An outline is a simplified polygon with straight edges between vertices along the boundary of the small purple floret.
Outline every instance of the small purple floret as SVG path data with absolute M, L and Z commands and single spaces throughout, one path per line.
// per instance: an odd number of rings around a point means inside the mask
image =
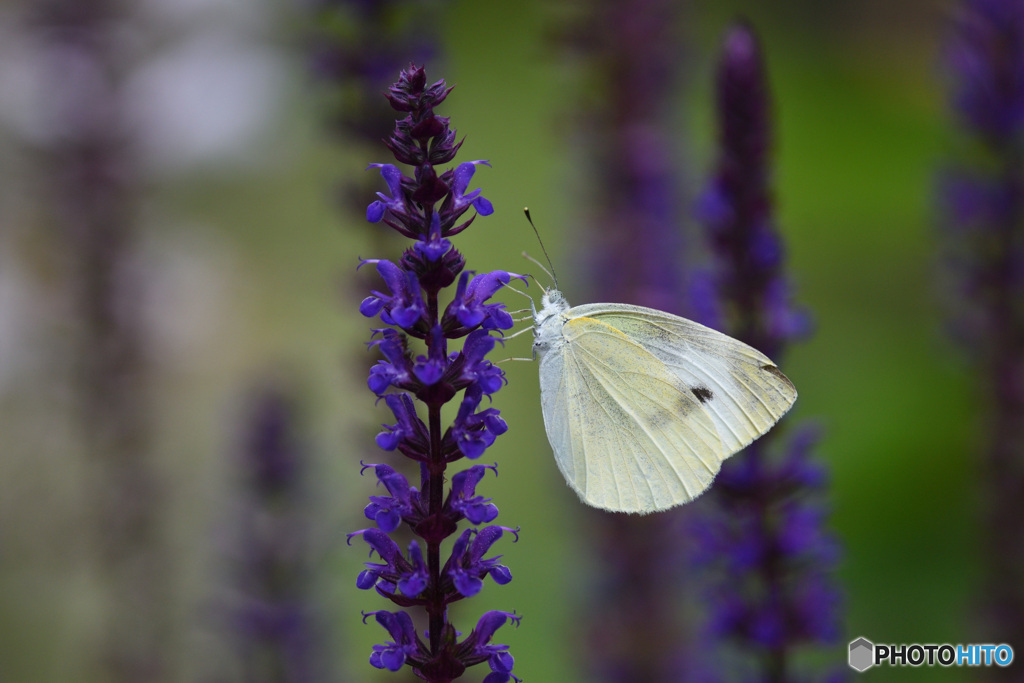
M 391 164 L 370 164 L 368 168 L 379 168 L 388 186 L 391 193 L 390 197 L 378 191 L 377 195 L 380 199 L 370 204 L 367 209 L 367 221 L 375 223 L 381 221 L 388 210 L 399 212 L 405 208 L 402 199 L 402 173 L 397 167 Z
M 475 487 L 483 477 L 487 469 L 492 469 L 497 476 L 497 466 L 476 465 L 453 476 L 450 496 L 452 509 L 463 514 L 472 524 L 480 524 L 490 522 L 498 516 L 498 508 L 491 503 L 491 499 L 475 495 Z
M 385 611 L 379 611 L 363 614 L 363 620 L 372 615 L 389 633 L 394 640 L 381 645 L 374 645 L 370 660 L 371 665 L 377 668 L 398 671 L 409 656 L 415 655 L 419 649 L 415 630 L 410 616 L 403 611 L 393 613 Z
M 472 205 L 480 215 L 491 215 L 494 210 L 492 204 L 480 195 L 482 190 L 478 189 L 466 194 L 466 190 L 478 164 L 490 166 L 489 161 L 479 160 L 460 164 L 455 171 L 452 189 L 455 209 L 460 209 L 465 206 Z

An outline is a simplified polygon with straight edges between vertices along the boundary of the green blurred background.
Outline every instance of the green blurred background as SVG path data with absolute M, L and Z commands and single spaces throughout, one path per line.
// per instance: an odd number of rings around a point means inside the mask
M 949 27 L 951 3 L 935 1 L 688 2 L 682 57 L 690 61 L 677 131 L 687 152 L 685 172 L 696 184 L 712 163 L 711 80 L 719 36 L 731 19 L 746 15 L 763 38 L 776 105 L 778 216 L 799 301 L 813 311 L 817 332 L 790 353 L 784 368 L 801 392 L 794 416 L 820 420 L 826 433 L 818 452 L 831 471 L 831 524 L 845 548 L 838 575 L 846 594 L 845 639 L 830 659 L 845 663 L 845 642 L 860 635 L 877 642 L 977 642 L 970 604 L 976 585 L 976 415 L 971 374 L 944 335 L 936 264 L 934 177 L 958 148 L 943 88 L 940 49 Z M 333 192 L 338 183 L 363 174 L 367 162 L 389 160 L 385 148 L 340 140 L 326 133 L 323 88 L 308 75 L 304 36 L 310 25 L 301 5 L 278 2 L 247 11 L 246 39 L 274 55 L 268 113 L 240 152 L 151 173 L 144 182 L 144 242 L 160 287 L 149 312 L 162 343 L 154 352 L 155 450 L 163 488 L 173 602 L 172 680 L 202 680 L 207 662 L 224 654 L 208 612 L 217 595 L 218 540 L 235 482 L 230 454 L 238 449 L 241 407 L 254 379 L 269 372 L 288 375 L 301 389 L 305 436 L 312 458 L 320 605 L 336 680 L 399 680 L 371 669 L 365 660 L 384 632 L 359 620 L 359 611 L 384 608 L 382 599 L 354 587 L 366 548 L 344 546 L 344 533 L 365 526 L 361 513 L 373 479 L 355 476 L 378 424 L 391 418 L 364 387 L 368 322 L 357 314 L 356 257 L 393 257 L 357 212 L 339 210 Z M 104 610 L 89 550 L 85 492 L 65 379 L 45 361 L 58 350 L 62 309 L 54 304 L 49 241 L 33 236 L 32 149 L 9 127 L 3 135 L 5 275 L 8 329 L 0 426 L 0 681 L 85 681 L 97 616 Z M 571 302 L 580 303 L 570 270 L 585 236 L 581 159 L 568 144 L 586 65 L 567 56 L 555 39 L 564 14 L 547 2 L 437 2 L 443 57 L 427 64 L 428 76 L 458 85 L 441 110 L 466 139 L 459 158 L 491 160 L 473 179 L 497 208 L 456 242 L 474 270 L 529 270 L 518 254 L 540 251 L 519 210 L 529 204 Z M 582 539 L 591 511 L 581 506 L 556 472 L 541 426 L 535 365 L 510 362 L 507 387 L 495 399 L 512 430 L 485 454 L 502 472 L 481 489 L 501 508 L 499 523 L 522 526 L 521 541 L 499 547 L 515 579 L 457 607 L 454 619 L 466 629 L 487 609 L 514 609 L 525 617 L 520 627 L 498 633 L 516 657 L 516 673 L 528 681 L 581 681 L 568 635 L 581 624 L 572 609 L 589 574 Z M 924 669 L 872 671 L 876 680 L 969 680 L 969 671 Z M 17 3 L 0 15 L 8 33 L 17 31 Z M 508 356 L 529 356 L 529 339 L 509 343 Z M 10 350 L 12 344 L 34 344 L 33 358 Z M 22 317 L 31 321 L 30 332 L 14 336 Z

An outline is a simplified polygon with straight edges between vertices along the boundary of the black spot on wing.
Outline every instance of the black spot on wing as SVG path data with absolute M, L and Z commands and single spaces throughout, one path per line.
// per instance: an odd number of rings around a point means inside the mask
M 698 400 L 703 404 L 711 400 L 714 396 L 712 391 L 708 388 L 704 386 L 699 386 L 691 389 L 691 391 Z
M 774 365 L 763 365 L 760 369 L 780 379 L 784 384 L 789 386 L 791 389 L 795 390 L 795 388 L 790 380 Z

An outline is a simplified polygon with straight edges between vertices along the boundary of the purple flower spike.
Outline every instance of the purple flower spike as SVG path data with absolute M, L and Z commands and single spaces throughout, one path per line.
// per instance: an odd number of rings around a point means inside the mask
M 983 573 L 976 611 L 986 637 L 1012 643 L 1024 643 L 1024 353 L 1024 205 L 1024 4 L 1017 0 L 963 0 L 957 3 L 947 51 L 950 103 L 959 117 L 962 142 L 956 145 L 959 155 L 941 175 L 938 193 L 942 252 L 937 260 L 945 287 L 939 298 L 947 305 L 948 333 L 961 347 L 971 364 L 974 392 L 985 427 L 973 449 L 981 479 L 981 496 L 985 501 L 978 542 Z M 1017 675 L 1005 671 L 1004 681 Z
M 297 439 L 296 407 L 290 391 L 276 384 L 257 388 L 250 407 L 238 466 L 241 488 L 236 492 L 239 515 L 232 545 L 236 551 L 230 574 L 232 589 L 237 598 L 224 603 L 221 609 L 233 628 L 239 658 L 258 651 L 268 655 L 247 669 L 251 680 L 266 680 L 279 676 L 290 681 L 320 677 L 318 658 L 311 644 L 315 642 L 319 624 L 309 578 L 312 571 L 309 540 L 312 518 L 308 509 L 308 494 L 304 486 L 309 469 L 308 455 Z
M 706 571 L 709 617 L 706 636 L 710 642 L 726 641 L 735 666 L 752 672 L 757 679 L 793 680 L 805 678 L 793 665 L 804 648 L 831 644 L 839 633 L 837 601 L 822 597 L 838 595 L 831 587 L 838 546 L 825 529 L 826 514 L 815 497 L 825 480 L 819 465 L 810 462 L 809 452 L 816 439 L 816 430 L 803 428 L 781 446 L 780 439 L 790 418 L 786 417 L 774 430 L 725 462 L 704 511 L 706 518 L 693 521 L 700 528 L 694 562 Z M 773 219 L 770 180 L 771 123 L 767 80 L 759 42 L 749 26 L 739 23 L 726 32 L 717 75 L 720 156 L 716 172 L 698 206 L 716 262 L 703 282 L 703 295 L 711 301 L 698 309 L 711 312 L 726 331 L 778 361 L 787 345 L 810 333 L 809 316 L 792 304 L 791 289 L 783 271 L 785 248 Z M 726 669 L 722 679 L 742 678 L 738 670 Z M 821 589 L 801 594 L 812 585 Z
M 368 465 L 387 494 L 371 495 L 362 513 L 377 526 L 349 534 L 362 537 L 381 561 L 369 561 L 355 579 L 358 589 L 371 590 L 402 608 L 422 609 L 428 623 L 422 641 L 408 612 L 370 612 L 390 633 L 392 641 L 374 647 L 369 661 L 374 667 L 396 671 L 408 665 L 417 677 L 429 683 L 447 683 L 460 678 L 468 667 L 488 662 L 487 683 L 519 681 L 511 672 L 514 661 L 506 645 L 488 644 L 494 630 L 510 618 L 519 621 L 512 613 L 491 612 L 466 639 L 449 620 L 447 605 L 481 592 L 487 575 L 500 585 L 511 581 L 511 571 L 495 557 L 483 557 L 498 538 L 516 530 L 497 525 L 462 530 L 446 563 L 439 553 L 464 522 L 474 525 L 492 523 L 499 514 L 491 499 L 476 492 L 490 466 L 475 465 L 453 475 L 447 492 L 447 466 L 463 457 L 478 458 L 508 427 L 496 407 L 480 408 L 484 395 L 490 400 L 505 384 L 505 374 L 486 358 L 499 340 L 488 331 L 511 328 L 512 320 L 502 303 L 489 301 L 499 289 L 521 275 L 500 271 L 473 276 L 451 240 L 474 222 L 459 218 L 472 207 L 482 216 L 494 211 L 479 189 L 467 190 L 479 160 L 441 171 L 434 165 L 452 163 L 460 144 L 448 118 L 432 111 L 451 91 L 442 80 L 429 85 L 423 68 L 411 66 L 385 94 L 394 109 L 403 112 L 386 144 L 400 163 L 415 166 L 409 173 L 391 164 L 376 164 L 389 189 L 367 208 L 368 221 L 381 223 L 413 241 L 397 262 L 383 259 L 362 259 L 360 265 L 373 263 L 385 286 L 364 299 L 358 308 L 363 315 L 384 322 L 368 345 L 384 356 L 369 370 L 367 386 L 391 411 L 395 419 L 375 437 L 379 448 L 417 463 L 419 489 L 392 464 Z M 402 527 L 414 536 L 405 555 L 389 535 Z M 456 399 L 460 405 L 453 423 L 445 429 L 442 418 L 443 407 Z M 464 339 L 462 351 L 448 353 L 450 340 Z M 446 310 L 439 302 L 450 301 Z

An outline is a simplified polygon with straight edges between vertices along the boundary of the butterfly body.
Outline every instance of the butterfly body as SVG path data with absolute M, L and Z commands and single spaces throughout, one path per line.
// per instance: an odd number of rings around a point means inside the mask
M 541 310 L 534 310 L 534 350 L 539 359 L 541 399 L 545 428 L 558 466 L 570 487 L 589 505 L 615 511 L 649 513 L 691 501 L 709 487 L 724 460 L 770 429 L 796 400 L 796 389 L 769 359 L 744 343 L 684 318 L 653 309 L 625 304 L 588 304 L 572 308 L 558 290 L 550 290 L 543 295 Z

